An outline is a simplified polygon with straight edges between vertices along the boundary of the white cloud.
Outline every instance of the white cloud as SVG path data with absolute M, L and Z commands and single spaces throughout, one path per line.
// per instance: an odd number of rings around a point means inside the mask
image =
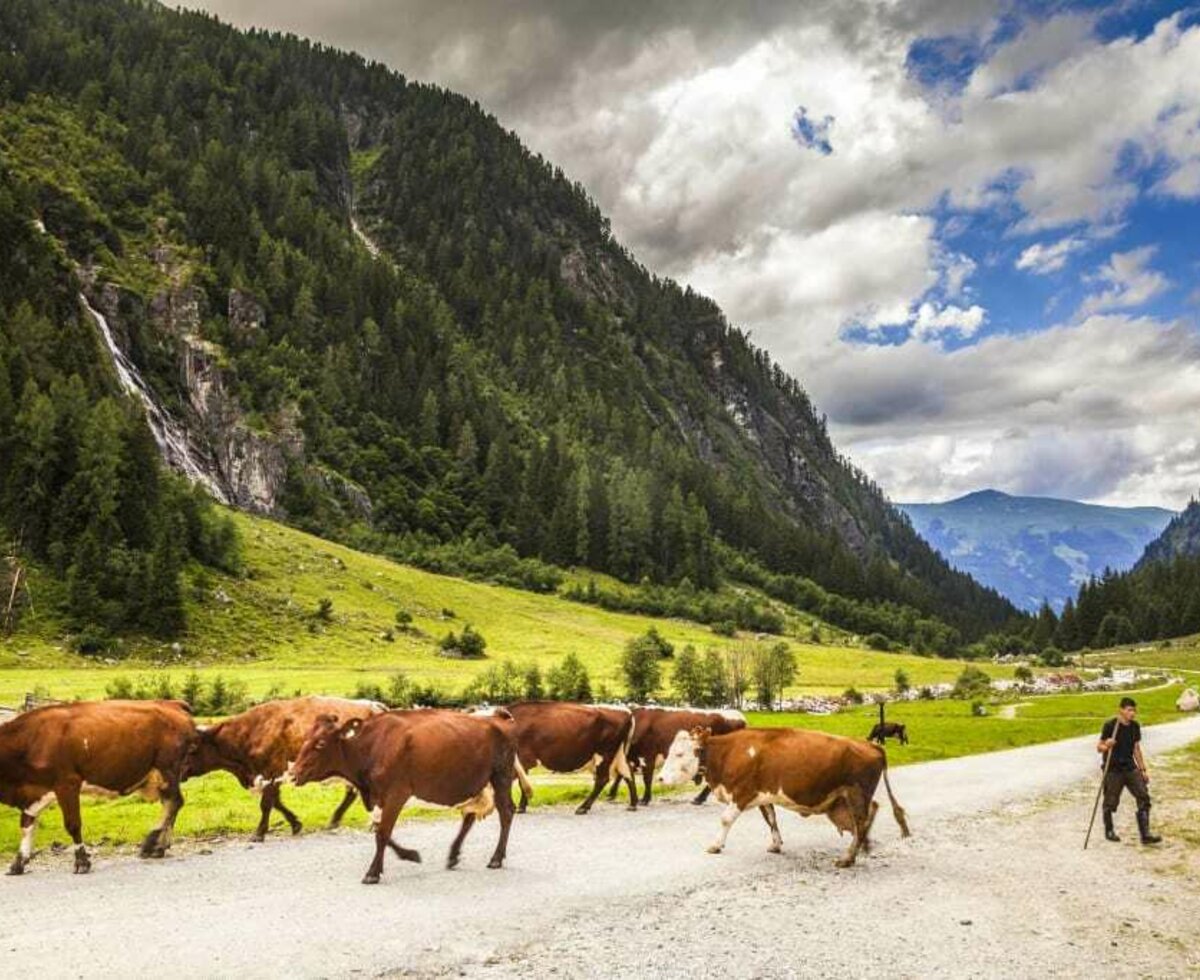
M 813 377 L 814 395 L 835 421 L 831 430 L 838 443 L 899 500 L 943 499 L 986 486 L 1018 493 L 1063 495 L 1104 502 L 1181 504 L 1200 486 L 1200 453 L 1194 421 L 1200 411 L 1200 336 L 1192 325 L 1110 314 L 1058 326 L 1036 334 L 990 336 L 971 346 L 947 352 L 925 343 L 894 348 L 863 347 L 854 358 L 835 359 Z
M 940 308 L 929 302 L 921 304 L 912 323 L 912 336 L 921 339 L 929 339 L 942 336 L 950 332 L 956 332 L 960 337 L 967 338 L 974 336 L 983 324 L 986 314 L 984 309 L 978 305 L 973 305 L 968 308 L 951 305 Z
M 372 0 L 340 6 L 316 0 L 196 0 L 241 21 L 291 28 L 363 51 L 417 78 L 436 81 L 471 95 L 593 193 L 620 238 L 648 266 L 706 291 L 804 382 L 884 487 L 895 493 L 932 479 L 998 481 L 1020 482 L 1021 452 L 1027 453 L 1026 473 L 1055 473 L 1068 482 L 1098 459 L 1130 468 L 1158 500 L 1171 500 L 1191 464 L 1163 454 L 1155 437 L 1130 422 L 1116 435 L 1090 414 L 1104 392 L 1091 389 L 1092 401 L 1054 395 L 1056 371 L 1073 391 L 1073 368 L 1034 337 L 1015 346 L 985 338 L 987 297 L 972 295 L 970 277 L 990 256 L 959 256 L 942 240 L 932 210 L 986 209 L 1012 233 L 1044 235 L 1015 261 L 1018 269 L 1040 275 L 1055 272 L 1122 223 L 1148 172 L 1159 174 L 1153 193 L 1168 198 L 1200 197 L 1200 25 L 1169 16 L 1142 38 L 1096 39 L 1093 14 L 1067 14 L 1028 22 L 1010 41 L 992 43 L 1006 6 L 998 0 L 819 0 L 729 4 L 718 0 L 592 1 Z M 914 39 L 969 33 L 987 53 L 961 91 L 925 88 L 909 73 L 907 59 Z M 1100 273 L 1078 316 L 1133 308 L 1162 292 L 1167 282 L 1136 253 L 1117 252 Z M 800 105 L 812 120 L 835 119 L 829 156 L 798 148 L 790 126 Z M 905 323 L 914 342 L 881 348 L 847 342 L 848 323 L 873 329 Z M 863 394 L 860 402 L 894 407 L 867 428 L 830 379 Z M 902 401 L 915 390 L 930 425 L 907 436 L 892 421 L 912 416 Z M 960 435 L 957 416 L 993 393 L 1002 405 Z M 949 332 L 977 339 L 970 358 L 926 342 Z M 959 398 L 941 397 L 931 386 L 956 384 L 948 366 L 969 367 L 970 387 Z M 1002 361 L 1013 356 L 1047 384 L 1035 392 Z M 1010 430 L 1010 419 L 1036 411 L 1055 421 Z M 1077 447 L 1087 447 L 1072 468 L 1043 465 L 1043 458 L 1073 459 Z M 1107 383 L 1121 394 L 1137 387 L 1106 371 Z M 1085 335 L 1122 332 L 1090 321 Z M 1153 430 L 1155 417 L 1147 406 L 1138 418 Z
M 1148 266 L 1156 251 L 1156 246 L 1146 246 L 1126 252 L 1113 253 L 1109 262 L 1098 271 L 1092 280 L 1107 287 L 1085 299 L 1081 307 L 1081 315 L 1137 307 L 1162 293 L 1171 285 L 1166 277 Z
M 1086 241 L 1078 237 L 1070 236 L 1048 244 L 1036 243 L 1024 249 L 1014 264 L 1017 269 L 1024 270 L 1040 275 L 1045 275 L 1059 271 L 1065 266 L 1070 256 L 1086 246 Z

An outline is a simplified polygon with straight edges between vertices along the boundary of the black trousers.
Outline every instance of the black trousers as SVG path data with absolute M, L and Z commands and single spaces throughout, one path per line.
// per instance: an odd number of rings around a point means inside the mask
M 1149 792 L 1144 778 L 1139 770 L 1135 768 L 1127 770 L 1110 769 L 1104 779 L 1104 809 L 1111 811 L 1116 811 L 1123 790 L 1127 788 L 1135 799 L 1139 811 L 1149 811 L 1151 804 Z

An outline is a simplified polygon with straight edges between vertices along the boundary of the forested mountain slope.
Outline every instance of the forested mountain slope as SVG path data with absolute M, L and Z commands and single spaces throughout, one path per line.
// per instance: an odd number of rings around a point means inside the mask
M 165 532 L 141 528 L 136 506 L 92 500 L 65 526 L 54 515 L 87 469 L 83 417 L 102 403 L 125 447 L 105 454 L 132 502 L 145 475 L 148 435 L 137 423 L 138 400 L 149 401 L 159 450 L 232 503 L 394 555 L 415 559 L 455 542 L 460 562 L 504 548 L 520 574 L 538 581 L 542 563 L 588 566 L 626 579 L 711 588 L 721 576 L 803 576 L 848 599 L 891 602 L 897 639 L 936 616 L 970 638 L 1003 626 L 1015 613 L 1006 601 L 945 564 L 865 477 L 838 454 L 805 392 L 706 299 L 648 272 L 620 247 L 587 194 L 467 99 L 292 36 L 233 30 L 204 15 L 119 0 L 5 0 L 0 10 L 0 382 L 0 442 L 5 474 L 3 522 L 21 547 L 77 577 L 119 551 L 149 555 Z M 192 548 L 170 558 L 229 561 L 195 495 L 171 490 L 191 515 Z

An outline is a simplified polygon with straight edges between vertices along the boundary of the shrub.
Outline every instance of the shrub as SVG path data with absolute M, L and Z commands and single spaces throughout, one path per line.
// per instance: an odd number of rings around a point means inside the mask
M 895 689 L 901 693 L 907 692 L 911 687 L 909 677 L 906 671 L 899 667 L 895 672 L 894 679 Z
M 1034 674 L 1030 667 L 1023 665 L 1019 665 L 1014 671 L 1014 675 L 1015 679 L 1023 683 L 1031 683 L 1034 678 Z
M 864 700 L 863 694 L 853 687 L 848 687 L 843 693 L 842 698 L 852 704 L 862 704 Z
M 592 698 L 591 682 L 586 668 L 576 654 L 568 653 L 559 664 L 551 668 L 546 675 L 549 698 L 555 700 L 590 702 Z
M 413 620 L 412 614 L 406 610 L 401 609 L 396 612 L 395 617 L 395 624 L 402 630 L 406 630 L 410 628 Z
M 1040 658 L 1044 665 L 1052 667 L 1056 667 L 1061 666 L 1064 662 L 1064 655 L 1062 651 L 1054 646 L 1047 646 L 1041 651 Z
M 314 614 L 314 618 L 318 621 L 327 623 L 332 621 L 333 615 L 333 602 L 331 598 L 327 597 L 323 597 L 318 600 L 317 607 Z
M 445 636 L 440 644 L 443 655 L 465 659 L 481 659 L 486 656 L 485 652 L 487 644 L 485 638 L 468 623 L 459 635 L 451 631 Z
M 865 644 L 868 648 L 879 651 L 889 651 L 892 645 L 890 639 L 884 634 L 877 632 L 873 632 L 866 637 Z
M 971 710 L 972 717 L 983 717 L 987 715 L 987 710 L 984 704 L 978 700 L 972 701 Z
M 962 699 L 975 698 L 987 694 L 990 690 L 991 679 L 984 671 L 973 665 L 967 665 L 957 679 L 952 692 L 953 697 Z
M 673 655 L 673 648 L 652 627 L 647 633 L 628 642 L 622 654 L 621 667 L 630 701 L 643 702 L 650 699 L 661 685 L 661 674 L 660 659 Z
M 737 629 L 736 623 L 730 620 L 723 620 L 712 624 L 711 628 L 712 632 L 720 636 L 727 637 L 735 637 Z

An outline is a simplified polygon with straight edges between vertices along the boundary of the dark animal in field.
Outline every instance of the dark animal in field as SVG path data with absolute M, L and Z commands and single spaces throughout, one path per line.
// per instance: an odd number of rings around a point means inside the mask
M 664 760 L 677 733 L 699 727 L 708 727 L 716 735 L 746 728 L 745 716 L 739 711 L 730 709 L 705 709 L 650 707 L 641 707 L 633 710 L 634 735 L 627 753 L 630 767 L 635 776 L 640 772 L 643 778 L 644 788 L 640 804 L 648 806 L 652 798 L 652 786 L 655 769 Z M 706 786 L 692 802 L 699 804 L 707 799 L 709 791 Z M 611 801 L 617 794 L 621 781 L 614 780 L 608 797 Z M 636 782 L 630 781 L 630 790 L 636 794 Z
M 579 814 L 587 813 L 610 779 L 628 781 L 630 796 L 629 809 L 637 809 L 637 798 L 628 761 L 629 747 L 635 733 L 634 716 L 629 708 L 548 701 L 524 701 L 506 706 L 516 723 L 519 762 L 526 773 L 537 765 L 558 773 L 574 772 L 594 765 L 594 785 L 588 797 L 575 811 Z M 522 779 L 519 814 L 526 811 L 531 791 L 527 780 Z
M 178 701 L 110 701 L 54 704 L 23 713 L 0 726 L 0 802 L 21 810 L 22 843 L 7 874 L 22 875 L 32 856 L 38 814 L 56 799 L 62 812 L 64 826 L 75 844 L 75 873 L 87 873 L 92 867 L 82 836 L 80 793 L 85 792 L 111 796 L 139 792 L 148 799 L 162 801 L 162 822 L 146 836 L 140 849 L 143 857 L 161 858 L 170 847 L 175 819 L 183 803 L 181 785 L 185 764 L 198 736 L 187 705 Z
M 251 839 L 262 842 L 267 832 L 272 809 L 277 810 L 287 821 L 294 835 L 302 829 L 301 821 L 281 802 L 281 785 L 318 717 L 329 716 L 340 722 L 355 718 L 364 718 L 386 711 L 385 706 L 372 701 L 313 696 L 269 701 L 209 727 L 201 728 L 198 745 L 189 763 L 186 778 L 221 770 L 231 772 L 244 788 L 261 792 L 261 819 Z M 350 787 L 332 816 L 329 826 L 336 827 L 356 798 L 356 791 Z
M 882 777 L 895 817 L 904 837 L 910 836 L 905 814 L 892 792 L 887 776 L 886 754 L 881 747 L 865 741 L 798 729 L 746 729 L 723 735 L 713 735 L 703 728 L 677 734 L 660 776 L 666 784 L 681 784 L 700 774 L 725 806 L 719 837 L 707 850 L 720 854 L 733 823 L 748 807 L 757 806 L 771 831 L 770 853 L 779 853 L 783 847 L 775 812 L 776 804 L 804 816 L 824 813 L 841 833 L 850 832 L 854 838 L 847 854 L 836 862 L 841 867 L 851 866 L 860 850 L 870 850 L 869 833 L 879 805 L 872 800 Z
M 903 746 L 909 743 L 905 724 L 894 722 L 879 722 L 873 726 L 867 740 L 883 746 L 887 738 L 896 738 Z
M 441 710 L 396 711 L 340 722 L 329 716 L 317 719 L 291 770 L 296 785 L 337 776 L 353 784 L 375 816 L 375 855 L 362 881 L 367 885 L 379 882 L 388 846 L 402 860 L 420 862 L 420 854 L 393 841 L 391 835 L 401 810 L 411 798 L 460 809 L 464 818 L 448 855 L 447 868 L 456 867 L 463 842 L 474 823 L 495 810 L 500 814 L 500 836 L 488 868 L 502 867 L 513 815 L 512 783 L 516 775 L 517 742 L 513 718 L 502 707 L 488 717 Z

